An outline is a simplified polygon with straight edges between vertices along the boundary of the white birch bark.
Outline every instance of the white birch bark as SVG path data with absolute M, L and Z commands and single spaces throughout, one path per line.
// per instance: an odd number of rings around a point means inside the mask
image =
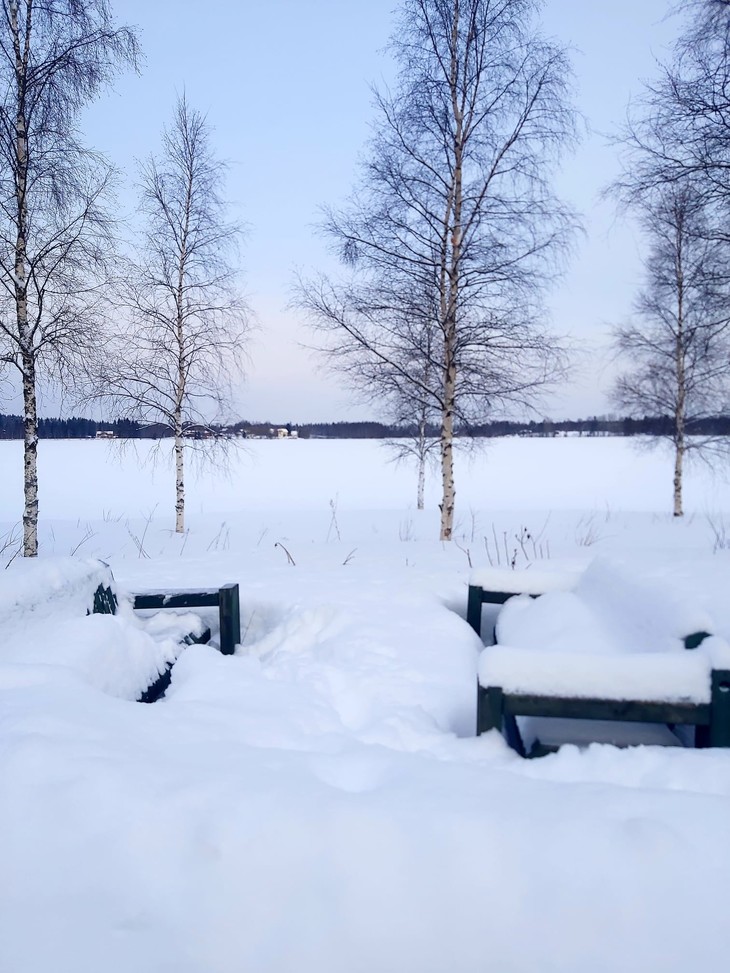
M 425 479 L 427 455 L 426 426 L 426 418 L 422 415 L 419 424 L 418 457 L 417 505 L 418 510 L 424 510 L 425 492 Z
M 186 273 L 188 238 L 190 226 L 195 159 L 187 158 L 187 181 L 183 222 L 180 243 L 176 297 L 177 381 L 174 415 L 176 485 L 175 520 L 177 533 L 183 533 L 185 529 L 184 443 L 183 438 L 183 413 L 186 391 L 186 340 L 185 327 Z
M 683 495 L 682 491 L 683 479 L 683 470 L 684 446 L 678 441 L 675 448 L 675 458 L 673 484 L 673 489 L 674 517 L 683 517 Z
M 450 75 L 449 80 L 454 127 L 452 184 L 444 230 L 450 235 L 447 274 L 441 273 L 441 306 L 444 313 L 444 386 L 441 434 L 442 490 L 440 540 L 451 540 L 453 536 L 455 497 L 453 446 L 456 399 L 457 369 L 455 359 L 458 303 L 461 267 L 463 188 L 463 116 L 459 98 L 459 2 L 455 0 L 452 27 Z
M 37 427 L 36 390 L 33 356 L 24 357 L 23 376 L 24 427 L 24 501 L 23 524 L 23 557 L 35 557 L 38 553 L 38 486 L 37 453 L 38 442 Z
M 445 384 L 445 405 L 442 417 L 441 438 L 442 495 L 440 529 L 440 540 L 451 540 L 453 535 L 453 527 L 455 503 L 455 494 L 453 452 L 454 413 L 455 397 L 454 393 L 456 372 L 454 367 L 447 369 Z
M 174 447 L 175 459 L 176 481 L 176 499 L 175 510 L 176 514 L 175 525 L 176 532 L 183 533 L 185 529 L 185 521 L 184 517 L 185 503 L 184 468 L 184 456 L 182 431 L 180 427 L 176 426 Z
M 684 318 L 684 280 L 682 250 L 682 237 L 680 232 L 677 241 L 676 274 L 677 292 L 677 329 L 675 349 L 676 383 L 675 428 L 674 432 L 675 456 L 673 482 L 673 517 L 683 517 L 683 462 L 686 445 L 685 440 L 686 405 L 686 376 Z
M 30 19 L 28 10 L 24 41 L 21 37 L 17 0 L 9 5 L 15 64 L 16 103 L 15 132 L 15 202 L 17 206 L 14 275 L 14 293 L 17 334 L 19 339 L 24 413 L 24 480 L 23 557 L 36 557 L 38 552 L 38 506 L 36 368 L 36 351 L 28 313 L 27 280 L 28 276 L 27 255 L 28 214 L 27 199 L 28 169 L 28 147 L 25 111 L 25 87 L 28 68 Z

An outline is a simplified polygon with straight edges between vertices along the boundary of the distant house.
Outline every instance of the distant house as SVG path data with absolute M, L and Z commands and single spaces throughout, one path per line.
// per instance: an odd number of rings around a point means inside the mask
M 97 430 L 95 436 L 96 439 L 112 439 L 116 438 L 115 433 L 111 430 Z
M 270 437 L 279 439 L 288 438 L 289 432 L 286 427 L 280 427 L 276 428 L 270 428 L 269 433 Z

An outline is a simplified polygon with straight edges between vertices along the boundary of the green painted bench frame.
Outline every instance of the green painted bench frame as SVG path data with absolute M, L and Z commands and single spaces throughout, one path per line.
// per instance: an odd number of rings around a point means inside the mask
M 135 610 L 153 610 L 207 607 L 217 607 L 219 611 L 220 635 L 220 649 L 222 654 L 232 655 L 241 639 L 239 588 L 238 584 L 227 584 L 218 589 L 146 592 L 133 595 L 133 606 Z M 92 613 L 116 614 L 118 603 L 111 585 L 100 584 L 94 592 Z M 137 702 L 154 703 L 163 696 L 170 684 L 174 663 L 168 663 L 163 673 L 140 695 Z M 211 632 L 209 626 L 199 635 L 188 634 L 181 641 L 185 644 L 204 644 L 210 642 Z
M 203 607 L 217 607 L 219 612 L 220 638 L 220 650 L 223 655 L 232 655 L 241 640 L 240 617 L 240 600 L 238 584 L 227 584 L 217 589 L 195 589 L 155 591 L 142 592 L 133 595 L 133 609 L 141 610 L 181 609 Z M 117 603 L 116 596 L 110 586 L 99 585 L 94 594 L 93 612 L 112 614 L 116 613 Z
M 712 675 L 711 702 L 706 704 L 678 703 L 646 701 L 620 701 L 597 698 L 564 697 L 505 693 L 501 687 L 484 687 L 477 683 L 477 735 L 496 728 L 502 733 L 511 747 L 522 756 L 539 756 L 552 750 L 538 743 L 526 754 L 517 722 L 517 716 L 667 724 L 671 728 L 686 725 L 695 727 L 695 747 L 730 747 L 730 670 L 713 670 Z M 468 585 L 467 622 L 480 637 L 483 603 L 502 605 L 518 593 L 494 591 L 475 585 Z M 699 630 L 683 638 L 685 649 L 695 650 L 710 634 Z M 534 599 L 539 594 L 529 594 Z
M 526 754 L 517 722 L 517 716 L 590 720 L 623 721 L 695 727 L 695 747 L 730 747 L 730 670 L 713 670 L 711 674 L 711 698 L 709 703 L 672 702 L 548 696 L 533 694 L 507 693 L 500 687 L 478 685 L 477 702 L 477 736 L 495 728 L 502 733 L 511 747 L 522 756 L 540 756 L 551 749 L 539 744 Z
M 223 655 L 233 655 L 236 646 L 241 641 L 239 584 L 227 584 L 217 589 L 196 589 L 168 591 L 151 591 L 134 594 L 134 610 L 146 610 L 179 609 L 205 607 L 217 607 L 219 614 L 220 638 L 220 650 Z

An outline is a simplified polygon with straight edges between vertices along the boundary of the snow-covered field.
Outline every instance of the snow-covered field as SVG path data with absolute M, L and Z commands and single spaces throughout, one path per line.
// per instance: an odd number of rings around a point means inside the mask
M 478 640 L 463 620 L 470 565 L 540 571 L 595 570 L 646 580 L 642 603 L 661 590 L 652 615 L 700 619 L 721 639 L 730 639 L 730 486 L 701 467 L 687 476 L 685 521 L 672 520 L 669 459 L 611 438 L 495 441 L 484 454 L 457 460 L 458 542 L 438 543 L 437 477 L 429 485 L 426 512 L 415 511 L 415 474 L 388 464 L 383 449 L 371 442 L 257 441 L 232 458 L 227 475 L 204 473 L 188 482 L 188 534 L 172 534 L 172 473 L 103 442 L 41 443 L 41 547 L 47 557 L 104 558 L 121 588 L 214 586 L 232 580 L 241 585 L 243 644 L 231 659 L 206 646 L 188 647 L 177 662 L 168 696 L 152 707 L 134 703 L 135 681 L 148 679 L 146 648 L 165 659 L 172 643 L 127 614 L 85 617 L 74 596 L 32 603 L 27 565 L 15 561 L 0 580 L 0 930 L 0 973 L 473 973 L 618 973 L 725 969 L 730 861 L 730 753 L 659 748 L 569 747 L 538 761 L 521 761 L 494 735 L 473 737 Z M 11 535 L 21 507 L 20 443 L 1 443 L 0 534 Z M 61 562 L 48 561 L 44 581 L 65 578 Z

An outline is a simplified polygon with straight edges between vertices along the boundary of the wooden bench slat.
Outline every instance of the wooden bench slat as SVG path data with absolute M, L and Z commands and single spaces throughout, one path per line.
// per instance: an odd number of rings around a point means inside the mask
M 155 610 L 167 608 L 219 607 L 219 589 L 197 590 L 189 590 L 140 592 L 134 595 L 134 610 L 141 610 L 148 609 Z
M 552 697 L 525 695 L 504 694 L 504 711 L 515 716 L 553 717 L 558 718 L 675 724 L 680 725 L 709 725 L 711 706 L 707 703 L 649 701 L 570 697 Z

